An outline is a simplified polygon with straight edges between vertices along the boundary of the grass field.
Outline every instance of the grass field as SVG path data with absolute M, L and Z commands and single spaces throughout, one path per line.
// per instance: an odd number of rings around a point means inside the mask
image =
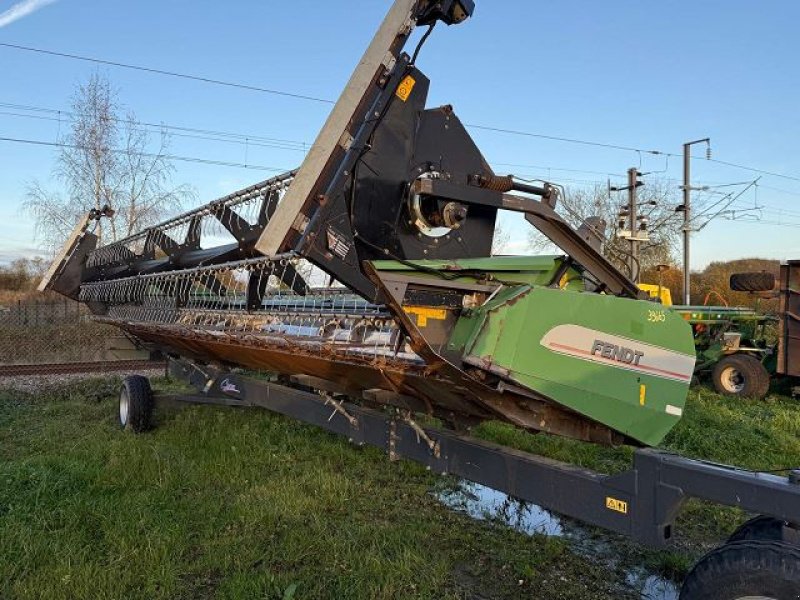
M 477 521 L 444 507 L 431 492 L 446 484 L 412 463 L 391 463 L 377 450 L 353 448 L 340 438 L 263 411 L 199 407 L 159 412 L 156 430 L 141 436 L 120 433 L 115 421 L 117 382 L 100 379 L 33 395 L 0 390 L 0 598 L 262 598 L 266 599 L 367 598 L 637 598 L 626 580 L 627 569 L 638 564 L 679 579 L 690 563 L 745 517 L 737 511 L 691 503 L 680 519 L 677 548 L 668 552 L 647 551 L 623 539 L 589 530 L 590 536 L 612 544 L 613 560 L 601 553 L 594 556 L 559 538 L 522 534 L 491 522 Z M 685 454 L 764 470 L 800 465 L 800 407 L 777 395 L 764 402 L 724 400 L 703 389 L 693 392 L 685 417 L 665 445 Z M 497 424 L 486 424 L 476 433 L 482 437 L 610 472 L 625 468 L 631 453 L 525 433 Z

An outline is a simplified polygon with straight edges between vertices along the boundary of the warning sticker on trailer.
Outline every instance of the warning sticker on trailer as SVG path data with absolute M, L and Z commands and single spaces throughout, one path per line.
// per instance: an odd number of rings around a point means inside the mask
M 606 508 L 613 511 L 618 512 L 622 514 L 627 514 L 628 510 L 628 502 L 614 498 L 609 496 L 610 497 L 606 497 Z
M 408 99 L 411 94 L 416 83 L 415 79 L 412 76 L 408 75 L 401 82 L 396 91 L 396 96 L 404 102 Z

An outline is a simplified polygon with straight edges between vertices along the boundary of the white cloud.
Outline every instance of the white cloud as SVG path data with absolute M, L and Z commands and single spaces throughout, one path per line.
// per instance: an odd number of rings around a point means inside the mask
M 0 28 L 4 27 L 48 5 L 53 3 L 58 0 L 23 0 L 0 14 Z

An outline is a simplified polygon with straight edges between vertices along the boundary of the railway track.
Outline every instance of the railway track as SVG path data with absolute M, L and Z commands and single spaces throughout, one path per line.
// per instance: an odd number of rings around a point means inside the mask
M 38 364 L 14 365 L 0 365 L 0 378 L 8 377 L 68 374 L 87 373 L 107 373 L 127 371 L 165 369 L 165 360 L 126 360 L 124 361 L 109 361 L 93 362 Z

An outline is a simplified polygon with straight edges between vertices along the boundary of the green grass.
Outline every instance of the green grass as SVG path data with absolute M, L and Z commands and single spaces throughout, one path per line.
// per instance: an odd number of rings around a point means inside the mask
M 727 463 L 755 470 L 772 470 L 800 466 L 800 402 L 775 394 L 768 396 L 766 400 L 724 398 L 704 387 L 698 387 L 691 390 L 684 417 L 667 437 L 661 447 L 689 457 Z M 633 451 L 628 447 L 610 448 L 547 435 L 533 435 L 501 423 L 491 422 L 480 425 L 475 434 L 485 439 L 572 463 L 606 473 L 618 472 L 630 467 Z
M 353 448 L 340 438 L 262 411 L 198 407 L 159 414 L 161 424 L 151 433 L 137 436 L 120 432 L 115 424 L 116 384 L 90 382 L 36 397 L 0 391 L 0 598 L 311 598 L 513 598 L 523 594 L 552 598 L 600 598 L 625 597 L 621 573 L 611 574 L 571 552 L 564 541 L 539 536 L 529 537 L 448 511 L 429 493 L 436 479 L 420 467 L 407 462 L 391 463 L 377 450 Z
M 444 508 L 431 493 L 438 481 L 419 466 L 406 462 L 391 463 L 377 450 L 352 448 L 345 440 L 263 411 L 200 407 L 158 412 L 158 428 L 141 436 L 120 432 L 115 421 L 117 382 L 100 379 L 33 396 L 0 390 L 0 598 L 262 598 L 266 599 L 367 598 L 633 598 L 624 584 L 626 567 L 638 563 L 679 578 L 696 555 L 744 518 L 738 511 L 690 502 L 678 525 L 683 538 L 674 552 L 650 552 L 620 538 L 610 537 L 621 558 L 618 563 L 592 559 L 562 539 L 523 535 L 495 524 L 476 521 Z M 767 402 L 725 400 L 705 390 L 693 392 L 685 417 L 664 446 L 690 456 L 771 469 L 800 464 L 800 409 L 790 400 L 772 396 Z M 475 432 L 482 437 L 611 473 L 627 467 L 631 453 L 627 448 L 612 449 L 526 433 L 492 422 Z

